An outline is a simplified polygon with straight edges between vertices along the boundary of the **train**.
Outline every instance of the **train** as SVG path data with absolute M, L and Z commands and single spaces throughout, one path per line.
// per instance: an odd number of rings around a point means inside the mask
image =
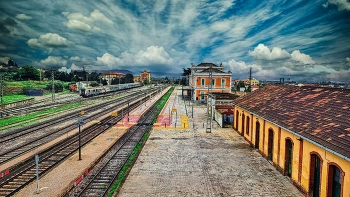
M 81 91 L 80 96 L 85 97 L 83 98 L 90 97 L 96 95 L 104 94 L 121 90 L 129 89 L 139 87 L 142 85 L 139 83 L 125 83 L 127 84 L 109 85 L 104 86 L 90 87 L 83 88 L 79 91 Z

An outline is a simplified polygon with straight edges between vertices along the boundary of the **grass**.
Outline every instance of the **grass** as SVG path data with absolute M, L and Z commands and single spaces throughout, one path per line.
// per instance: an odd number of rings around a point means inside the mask
M 19 101 L 31 98 L 34 98 L 29 96 L 23 95 L 4 95 L 3 100 L 3 104 L 7 104 L 13 102 Z
M 135 147 L 127 162 L 123 167 L 117 178 L 117 180 L 112 186 L 110 191 L 108 195 L 110 197 L 112 197 L 114 193 L 119 186 L 123 180 L 126 173 L 129 169 L 136 158 L 138 154 L 142 147 L 142 145 L 146 140 L 150 134 L 150 133 L 151 132 L 147 131 L 140 141 Z M 159 109 L 160 110 L 163 108 L 174 89 L 175 88 L 170 88 L 167 93 L 160 98 L 155 104 L 155 107 Z M 156 121 L 158 116 L 158 115 L 156 116 L 154 121 Z
M 66 110 L 67 109 L 75 108 L 82 105 L 82 103 L 71 103 L 73 104 L 69 104 L 63 105 L 57 108 L 44 110 L 39 112 L 37 112 L 23 116 L 16 116 L 0 120 L 0 127 L 2 127 L 21 122 L 26 121 L 33 119 L 38 118 L 43 115 L 53 113 L 55 113 Z

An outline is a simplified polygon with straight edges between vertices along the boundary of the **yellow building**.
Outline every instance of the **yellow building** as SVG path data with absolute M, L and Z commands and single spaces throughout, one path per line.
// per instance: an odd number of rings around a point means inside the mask
M 189 77 L 189 85 L 193 91 L 192 99 L 195 100 L 203 101 L 207 100 L 208 92 L 208 87 L 211 82 L 212 92 L 229 93 L 231 92 L 231 82 L 232 72 L 223 72 L 224 68 L 222 65 L 218 66 L 212 63 L 202 63 L 196 66 L 194 65 L 191 66 L 191 74 Z M 211 68 L 212 80 L 210 83 L 209 72 Z
M 125 74 L 118 72 L 103 72 L 101 78 L 104 80 L 106 80 L 108 85 L 111 85 L 113 79 L 119 79 L 124 77 L 125 75 Z
M 150 72 L 149 72 L 145 70 L 139 74 L 141 75 L 139 76 L 134 76 L 134 82 L 140 82 L 144 83 L 146 80 L 148 84 L 149 83 L 151 82 L 151 77 Z
M 268 86 L 241 97 L 233 101 L 235 106 L 234 113 L 234 123 L 233 127 L 254 147 L 284 175 L 289 177 L 291 182 L 301 191 L 307 196 L 322 196 L 350 197 L 350 191 L 350 90 L 333 89 L 310 87 L 300 87 L 284 85 L 268 85 Z

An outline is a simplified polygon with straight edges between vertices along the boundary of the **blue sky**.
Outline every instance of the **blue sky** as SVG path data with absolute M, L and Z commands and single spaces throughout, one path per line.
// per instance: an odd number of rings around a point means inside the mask
M 226 71 L 231 70 L 234 79 L 248 78 L 249 68 L 252 67 L 254 78 L 265 80 L 275 80 L 282 77 L 297 81 L 337 81 L 350 82 L 350 2 L 346 0 L 284 0 L 268 0 L 264 1 L 244 0 L 222 0 L 218 1 L 202 0 L 198 1 L 176 0 L 121 0 L 117 1 L 109 0 L 72 1 L 68 0 L 51 1 L 21 0 L 4 1 L 0 6 L 0 61 L 15 60 L 20 66 L 29 65 L 42 68 L 65 67 L 77 70 L 85 66 L 90 70 L 128 69 L 136 74 L 144 70 L 168 74 L 182 74 L 182 69 L 190 67 L 191 63 L 196 65 L 202 62 L 223 63 Z

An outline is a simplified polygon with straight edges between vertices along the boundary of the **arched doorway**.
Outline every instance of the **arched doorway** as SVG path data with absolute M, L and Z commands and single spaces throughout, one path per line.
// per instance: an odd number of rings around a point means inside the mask
M 271 160 L 272 162 L 273 158 L 273 147 L 274 141 L 273 143 L 274 139 L 274 131 L 271 129 L 269 129 L 268 132 L 268 160 Z
M 309 188 L 309 192 L 313 194 L 311 195 L 314 197 L 319 197 L 320 195 L 321 174 L 321 170 L 322 162 L 321 158 L 316 154 L 311 154 L 310 169 Z
M 245 123 L 244 125 L 245 121 L 244 123 L 245 117 L 244 113 L 243 115 L 242 113 L 242 129 L 241 134 L 243 137 L 244 133 L 244 129 Z
M 260 124 L 257 120 L 256 124 L 255 139 L 255 148 L 258 149 L 259 149 L 260 134 Z
M 290 139 L 286 139 L 285 146 L 285 159 L 284 174 L 289 177 L 291 177 L 292 173 L 292 168 L 293 152 L 293 144 L 291 140 Z
M 335 165 L 329 165 L 328 174 L 328 189 L 327 196 L 336 197 L 341 197 L 342 185 L 343 178 L 342 175 L 342 171 Z
M 238 132 L 238 123 L 239 119 L 238 116 L 239 118 L 239 113 L 237 109 L 236 111 L 236 128 L 235 128 Z

